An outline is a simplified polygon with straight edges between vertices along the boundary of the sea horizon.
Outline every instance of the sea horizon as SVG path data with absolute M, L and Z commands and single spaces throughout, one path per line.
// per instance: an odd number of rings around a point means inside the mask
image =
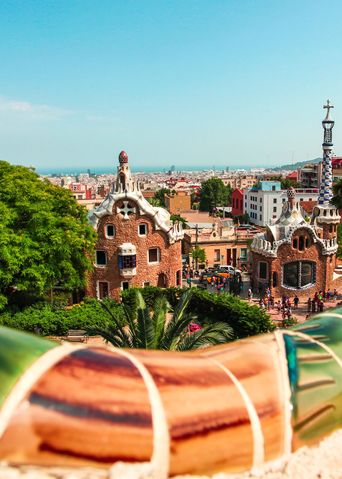
M 56 167 L 46 168 L 34 167 L 37 173 L 43 176 L 60 175 L 58 176 L 64 175 L 75 176 L 84 173 L 88 173 L 100 175 L 101 174 L 116 174 L 116 168 L 109 166 L 107 167 L 96 167 L 92 168 L 82 167 Z M 226 171 L 243 170 L 250 171 L 252 168 L 257 169 L 257 167 L 245 166 L 247 167 L 242 168 L 223 166 L 191 166 L 183 166 L 179 168 L 175 166 L 172 172 L 206 171 Z M 165 167 L 148 166 L 144 167 L 134 167 L 130 169 L 134 173 L 166 173 L 170 171 L 172 167 Z

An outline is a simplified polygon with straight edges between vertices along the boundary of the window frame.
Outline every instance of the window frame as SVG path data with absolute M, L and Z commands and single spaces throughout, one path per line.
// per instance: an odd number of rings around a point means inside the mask
M 281 270 L 281 284 L 284 288 L 297 291 L 302 290 L 308 289 L 316 285 L 317 264 L 315 261 L 303 259 L 304 260 L 297 260 L 288 262 L 283 264 Z M 298 265 L 296 276 L 297 278 L 297 286 L 291 286 L 285 283 L 285 269 L 288 265 L 293 263 L 297 263 Z M 309 263 L 311 266 L 311 282 L 310 282 L 302 286 L 302 269 L 303 263 Z
M 148 224 L 144 222 L 145 223 L 139 223 L 138 228 L 138 233 L 139 237 L 146 237 L 148 233 Z M 140 231 L 140 227 L 141 227 L 144 226 L 145 228 L 145 233 L 141 233 Z
M 107 266 L 108 262 L 108 258 L 107 251 L 103 249 L 96 249 L 95 252 L 95 263 L 96 267 L 101 267 L 103 268 Z M 97 254 L 101 252 L 102 254 L 103 252 L 105 256 L 105 263 L 101 264 L 102 263 L 98 263 L 98 259 Z
M 105 237 L 108 239 L 113 239 L 115 237 L 116 233 L 116 229 L 114 224 L 110 223 L 105 225 Z M 108 233 L 108 229 L 109 225 L 111 227 L 113 227 L 113 235 L 109 235 Z
M 160 263 L 161 254 L 160 253 L 160 248 L 158 247 L 152 247 L 154 248 L 149 248 L 147 251 L 147 260 L 148 264 L 156 264 Z M 156 250 L 157 252 L 157 260 L 155 261 L 150 261 L 150 251 L 152 250 Z

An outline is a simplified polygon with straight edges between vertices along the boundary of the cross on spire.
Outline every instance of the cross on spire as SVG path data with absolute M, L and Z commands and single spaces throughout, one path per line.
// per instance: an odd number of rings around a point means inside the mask
M 329 98 L 327 101 L 327 104 L 322 107 L 325 109 L 327 109 L 327 114 L 325 120 L 328 120 L 329 118 L 330 113 L 330 109 L 334 108 L 335 107 L 331 104 Z

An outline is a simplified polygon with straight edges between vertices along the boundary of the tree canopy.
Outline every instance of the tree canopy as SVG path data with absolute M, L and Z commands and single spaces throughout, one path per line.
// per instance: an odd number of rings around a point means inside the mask
M 199 209 L 202 211 L 209 211 L 211 214 L 216 207 L 221 206 L 227 206 L 230 201 L 231 191 L 232 191 L 230 185 L 225 186 L 223 182 L 220 178 L 210 178 L 202 183 L 200 193 L 200 200 Z
M 34 170 L 21 166 L 15 166 L 0 160 L 0 309 L 5 306 L 10 295 L 17 291 L 42 295 L 56 286 L 71 290 L 84 287 L 86 273 L 92 266 L 91 256 L 95 241 L 95 232 L 88 223 L 86 210 L 78 204 L 69 191 L 53 185 L 46 180 L 41 180 Z

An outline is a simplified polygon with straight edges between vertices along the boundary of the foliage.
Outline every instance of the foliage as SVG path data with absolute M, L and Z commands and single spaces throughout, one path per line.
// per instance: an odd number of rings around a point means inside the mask
M 342 178 L 340 178 L 333 187 L 333 190 L 334 196 L 332 200 L 332 202 L 337 208 L 342 209 Z
M 262 333 L 265 333 L 273 330 L 274 326 L 266 311 L 262 310 L 257 306 L 249 304 L 238 297 L 227 293 L 222 293 L 219 295 L 207 291 L 194 288 L 190 307 L 192 311 L 200 316 L 207 318 L 212 322 L 221 321 L 226 323 L 233 328 L 236 337 L 241 338 Z
M 191 250 L 190 255 L 191 255 L 193 260 L 197 263 L 204 263 L 206 259 L 206 254 L 205 249 L 201 248 L 198 246 Z
M 69 290 L 84 287 L 86 274 L 92 266 L 91 256 L 95 241 L 95 234 L 88 222 L 86 209 L 79 206 L 68 190 L 53 185 L 47 181 L 41 180 L 33 170 L 22 166 L 14 166 L 0 160 L 0 309 L 4 307 L 13 291 L 27 292 L 40 296 L 57 285 Z
M 171 190 L 167 188 L 161 188 L 155 192 L 155 199 L 159 201 L 159 205 L 163 207 L 165 207 L 165 196 L 166 194 L 170 194 Z
M 225 293 L 219 295 L 197 288 L 192 288 L 192 294 L 189 309 L 198 316 L 201 322 L 205 321 L 214 322 L 218 321 L 226 323 L 233 328 L 235 336 L 241 338 L 274 330 L 274 326 L 266 311 L 262 310 L 257 306 L 251 305 L 235 296 Z M 188 291 L 188 288 L 171 288 L 165 289 L 154 287 L 148 287 L 139 289 L 146 303 L 149 307 L 153 307 L 159 295 L 165 296 L 173 308 L 184 292 Z M 133 311 L 137 309 L 135 291 L 133 288 L 122 292 L 122 303 Z
M 74 306 L 70 308 L 57 309 L 49 304 L 42 302 L 26 308 L 22 311 L 14 313 L 8 311 L 0 315 L 0 325 L 2 325 L 17 329 L 38 333 L 45 336 L 65 336 L 70 329 L 79 329 L 86 330 L 111 326 L 111 319 L 104 311 L 99 301 L 95 299 L 86 299 L 82 304 Z M 124 312 L 122 306 L 113 300 L 105 299 L 103 302 L 115 316 L 120 324 L 124 324 Z
M 173 224 L 177 222 L 181 223 L 184 229 L 185 228 L 187 227 L 187 220 L 183 217 L 177 214 L 173 214 L 171 215 L 170 216 L 170 220 L 171 220 Z
M 298 322 L 298 321 L 295 317 L 291 316 L 286 318 L 282 321 L 282 327 L 284 328 L 288 328 L 297 324 Z
M 165 296 L 159 296 L 155 302 L 152 311 L 147 307 L 140 290 L 134 290 L 136 306 L 135 312 L 125 307 L 127 325 L 122 327 L 113 313 L 108 311 L 114 325 L 89 331 L 93 334 L 99 334 L 110 343 L 117 347 L 148 349 L 174 350 L 183 351 L 205 346 L 223 343 L 233 338 L 232 328 L 224 323 L 209 323 L 193 332 L 190 332 L 189 327 L 195 317 L 187 311 L 193 293 L 189 290 L 184 293 L 174 308 L 172 318 L 168 320 L 169 305 Z
M 249 224 L 250 222 L 250 218 L 248 214 L 249 213 L 245 213 L 245 214 L 237 216 L 234 216 L 234 223 L 245 224 Z
M 281 189 L 286 190 L 292 187 L 295 188 L 300 188 L 301 186 L 302 185 L 298 182 L 297 181 L 285 178 L 282 178 L 281 181 Z
M 161 204 L 159 199 L 152 197 L 151 198 L 147 198 L 147 200 L 152 206 L 157 207 L 161 207 Z
M 337 227 L 337 234 L 338 248 L 337 255 L 341 260 L 342 258 L 342 224 L 340 223 Z
M 231 194 L 232 190 L 230 186 L 231 185 L 225 186 L 222 180 L 218 178 L 210 178 L 202 183 L 200 193 L 200 200 L 199 209 L 202 211 L 209 211 L 211 214 L 215 208 L 219 206 L 227 206 L 230 201 Z

